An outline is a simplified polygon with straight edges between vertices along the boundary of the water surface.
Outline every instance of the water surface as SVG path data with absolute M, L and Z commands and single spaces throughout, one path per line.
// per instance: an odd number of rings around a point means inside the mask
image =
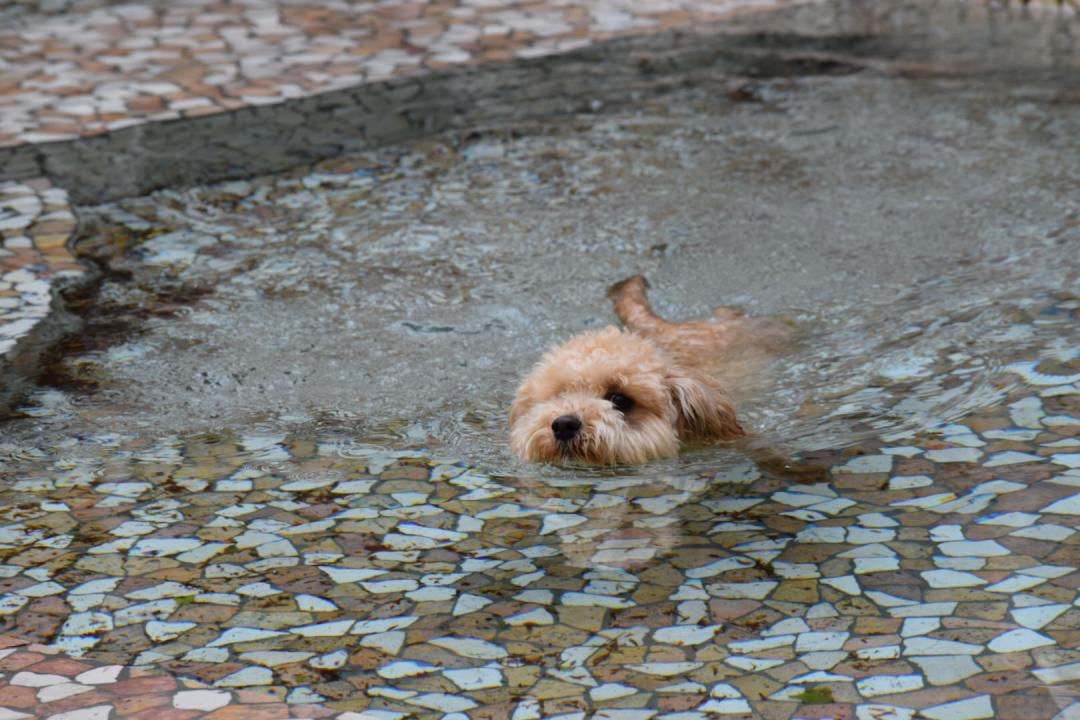
M 760 703 L 939 705 L 959 699 L 984 704 L 1002 667 L 1035 669 L 1028 707 L 1065 707 L 1063 685 L 1076 654 L 1077 383 L 1080 373 L 1076 251 L 1080 241 L 1080 184 L 1078 107 L 1018 85 L 864 74 L 847 77 L 710 82 L 620 111 L 427 139 L 251 181 L 199 186 L 80 210 L 87 229 L 77 248 L 104 269 L 100 286 L 70 300 L 88 326 L 58 349 L 39 388 L 2 430 L 1 614 L 11 630 L 104 661 L 158 666 L 225 687 L 268 687 L 295 702 L 432 714 L 477 707 L 495 717 L 613 708 L 745 710 Z M 506 450 L 505 413 L 518 379 L 547 346 L 576 332 L 614 322 L 603 289 L 637 271 L 650 276 L 656 307 L 673 320 L 703 316 L 720 304 L 794 317 L 805 337 L 768 368 L 769 384 L 740 398 L 743 416 L 765 442 L 829 473 L 799 485 L 729 448 L 708 448 L 637 468 L 582 469 L 523 466 Z M 933 659 L 941 647 L 957 649 L 957 678 L 941 685 Z

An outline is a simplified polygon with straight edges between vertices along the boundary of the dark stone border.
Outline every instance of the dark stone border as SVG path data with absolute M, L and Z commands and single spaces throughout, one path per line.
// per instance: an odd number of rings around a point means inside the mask
M 201 117 L 152 122 L 86 138 L 0 149 L 0 180 L 46 176 L 69 191 L 74 203 L 91 203 L 144 193 L 161 187 L 238 178 L 278 171 L 301 164 L 449 129 L 479 126 L 588 110 L 598 102 L 615 105 L 687 80 L 689 75 L 703 72 L 737 74 L 753 70 L 756 55 L 746 38 L 681 31 L 613 40 L 566 54 L 390 80 L 263 106 L 253 106 Z M 852 45 L 851 38 L 811 41 L 793 37 L 793 47 Z
M 771 12 L 762 11 L 691 29 L 620 38 L 567 53 L 379 82 L 264 106 L 254 106 L 202 117 L 154 122 L 80 139 L 0 149 L 0 180 L 45 176 L 69 192 L 74 203 L 91 203 L 145 193 L 161 187 L 238 178 L 277 171 L 325 158 L 453 128 L 475 127 L 587 110 L 599 104 L 617 106 L 672 86 L 725 75 L 768 77 L 847 73 L 899 61 L 890 71 L 904 72 L 933 63 L 969 74 L 978 64 L 978 54 L 1009 51 L 1016 72 L 1080 72 L 1080 49 L 1054 40 L 1080 26 L 1080 17 L 1062 12 L 1029 12 L 1012 7 L 949 0 L 864 2 L 857 0 L 830 0 Z M 951 26 L 965 30 L 947 43 L 932 36 Z

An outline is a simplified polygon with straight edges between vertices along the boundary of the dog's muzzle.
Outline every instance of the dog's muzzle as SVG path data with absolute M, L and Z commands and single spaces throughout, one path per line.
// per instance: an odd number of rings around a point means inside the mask
M 555 437 L 559 442 L 568 443 L 575 439 L 579 434 L 582 428 L 582 423 L 580 419 L 574 416 L 566 415 L 557 418 L 551 423 L 552 431 Z

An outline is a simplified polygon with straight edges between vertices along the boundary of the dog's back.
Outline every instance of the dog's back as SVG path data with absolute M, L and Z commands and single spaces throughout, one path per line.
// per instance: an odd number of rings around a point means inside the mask
M 762 372 L 769 359 L 792 349 L 798 343 L 799 333 L 794 321 L 785 317 L 748 317 L 738 308 L 724 307 L 716 309 L 712 318 L 676 323 L 668 321 L 654 311 L 647 298 L 648 282 L 642 275 L 635 275 L 612 285 L 606 294 L 614 303 L 616 315 L 630 330 L 654 341 L 681 364 L 714 377 L 736 396 L 744 396 L 761 385 L 767 374 Z

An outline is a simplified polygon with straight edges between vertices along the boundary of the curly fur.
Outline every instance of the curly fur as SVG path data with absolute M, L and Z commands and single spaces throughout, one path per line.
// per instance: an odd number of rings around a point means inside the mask
M 734 345 L 761 348 L 790 341 L 793 327 L 783 321 L 746 319 L 736 310 L 722 308 L 709 320 L 672 324 L 654 313 L 644 294 L 648 285 L 642 276 L 634 276 L 612 286 L 609 291 L 617 313 L 629 330 L 610 327 L 578 335 L 547 352 L 521 382 L 510 410 L 511 449 L 526 462 L 583 462 L 593 464 L 636 464 L 659 458 L 675 456 L 685 444 L 711 444 L 739 439 L 747 435 L 736 416 L 733 400 L 710 366 L 731 357 Z M 571 440 L 558 440 L 553 430 L 553 421 L 564 416 L 580 419 L 581 429 Z M 633 406 L 624 413 L 609 399 L 613 392 L 632 398 Z

